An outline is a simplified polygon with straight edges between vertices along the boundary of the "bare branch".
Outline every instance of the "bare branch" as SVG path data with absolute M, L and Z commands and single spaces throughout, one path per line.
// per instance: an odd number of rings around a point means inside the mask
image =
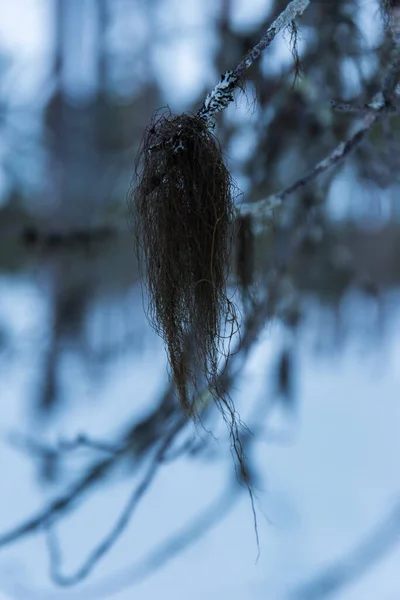
M 307 185 L 318 176 L 332 167 L 341 163 L 355 148 L 359 146 L 369 132 L 379 119 L 380 114 L 375 111 L 366 115 L 360 129 L 351 137 L 346 142 L 342 142 L 327 156 L 313 167 L 313 169 L 298 179 L 292 184 L 279 192 L 257 202 L 249 204 L 243 204 L 241 208 L 241 214 L 248 215 L 261 216 L 266 213 L 281 205 L 284 200 L 291 194 Z
M 111 576 L 75 592 L 73 597 L 77 600 L 92 598 L 107 598 L 124 590 L 138 583 L 151 574 L 158 570 L 181 553 L 192 544 L 208 533 L 211 529 L 230 513 L 241 496 L 242 487 L 238 485 L 235 479 L 230 478 L 220 495 L 215 499 L 195 517 L 181 527 L 179 531 L 167 538 L 153 549 L 146 556 L 130 566 L 122 568 Z M 31 599 L 36 598 L 42 600 L 46 598 L 51 599 L 55 597 L 52 593 L 47 593 L 43 590 L 26 589 L 24 585 L 24 591 Z M 52 556 L 51 561 L 56 557 Z
M 106 453 L 115 454 L 121 453 L 125 447 L 120 444 L 115 444 L 100 440 L 97 440 L 89 437 L 84 434 L 79 434 L 75 439 L 69 440 L 60 440 L 56 447 L 56 451 L 60 452 L 71 452 L 83 448 Z
M 50 523 L 53 523 L 64 515 L 67 511 L 72 509 L 75 504 L 92 485 L 106 476 L 110 470 L 114 467 L 115 461 L 115 455 L 98 462 L 84 474 L 80 480 L 75 484 L 64 494 L 39 511 L 31 518 L 0 535 L 0 547 L 4 546 L 19 540 L 26 536 L 37 532 Z
M 29 248 L 39 247 L 45 250 L 51 250 L 68 248 L 69 249 L 89 246 L 101 242 L 107 242 L 115 238 L 121 233 L 122 229 L 116 226 L 100 226 L 96 228 L 86 229 L 80 229 L 65 231 L 43 231 L 37 227 L 25 227 L 21 233 L 20 239 L 23 245 Z
M 135 452 L 135 456 L 138 457 L 149 451 L 160 439 L 159 425 L 162 418 L 167 419 L 170 412 L 170 404 L 173 400 L 173 388 L 169 385 L 160 403 L 151 414 L 131 428 L 124 437 L 120 452 L 112 454 L 103 459 L 98 460 L 84 472 L 80 478 L 65 492 L 31 517 L 0 535 L 0 547 L 7 545 L 20 540 L 24 537 L 38 532 L 55 523 L 74 507 L 93 486 L 107 477 L 119 460 L 129 453 Z M 162 424 L 165 426 L 165 419 Z
M 70 575 L 63 575 L 60 571 L 62 558 L 60 549 L 55 535 L 52 529 L 52 523 L 50 520 L 47 537 L 50 559 L 50 571 L 53 581 L 57 584 L 63 586 L 70 586 L 79 582 L 89 575 L 99 561 L 110 549 L 114 545 L 126 528 L 139 502 L 151 484 L 157 472 L 164 455 L 170 446 L 174 438 L 184 425 L 187 419 L 181 416 L 163 441 L 155 456 L 151 461 L 140 483 L 136 486 L 120 516 L 114 526 L 101 542 L 97 545 L 83 564 L 79 568 L 76 572 Z
M 182 552 L 191 544 L 203 536 L 223 518 L 227 516 L 236 503 L 240 496 L 239 493 L 241 489 L 236 483 L 231 483 L 224 490 L 219 499 L 216 500 L 199 515 L 189 523 L 185 525 L 182 529 L 155 549 L 145 558 L 141 562 L 113 577 L 115 584 L 115 591 L 119 591 L 140 581 L 148 575 L 153 573 Z M 107 589 L 107 593 L 112 590 Z

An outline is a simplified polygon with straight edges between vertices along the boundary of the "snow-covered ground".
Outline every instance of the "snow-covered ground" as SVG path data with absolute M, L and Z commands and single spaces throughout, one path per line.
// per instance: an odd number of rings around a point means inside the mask
M 360 545 L 367 555 L 382 544 L 381 557 L 338 592 L 337 597 L 350 600 L 396 599 L 400 594 L 399 576 L 400 542 L 396 544 L 400 508 L 396 519 L 386 522 L 400 498 L 400 480 L 398 462 L 400 451 L 400 407 L 399 400 L 400 314 L 396 307 L 398 294 L 387 298 L 392 308 L 390 326 L 380 343 L 358 331 L 348 338 L 340 352 L 323 351 L 319 342 L 325 338 L 316 306 L 310 312 L 309 321 L 300 334 L 296 349 L 296 409 L 290 412 L 278 406 L 270 415 L 266 435 L 256 437 L 253 456 L 258 472 L 256 498 L 261 551 L 258 561 L 250 502 L 245 492 L 229 512 L 210 531 L 133 588 L 128 588 L 130 566 L 190 521 L 221 493 L 234 467 L 227 451 L 216 461 L 184 458 L 162 467 L 157 478 L 121 539 L 84 584 L 63 591 L 50 585 L 45 545 L 42 534 L 0 551 L 0 590 L 7 600 L 78 598 L 96 600 L 114 587 L 108 583 L 118 581 L 128 586 L 111 597 L 116 599 L 141 598 L 201 599 L 322 598 L 326 595 L 290 596 L 292 592 L 331 565 L 344 562 L 351 571 Z M 16 283 L 4 279 L 0 287 L 0 310 L 13 350 L 1 356 L 1 432 L 27 432 L 42 440 L 72 437 L 81 431 L 106 439 L 137 415 L 143 415 L 165 381 L 165 357 L 157 338 L 150 332 L 140 354 L 127 353 L 112 363 L 100 387 L 71 356 L 60 364 L 65 404 L 49 425 L 40 425 L 31 409 L 32 391 L 40 366 L 41 331 L 46 329 L 46 300 L 29 281 Z M 132 487 L 132 476 L 121 473 L 93 492 L 60 527 L 67 571 L 75 568 L 116 519 Z M 58 490 L 41 484 L 30 459 L 4 441 L 0 450 L 0 531 L 32 514 Z M 244 415 L 264 394 L 266 404 L 271 393 L 271 371 L 284 336 L 279 326 L 269 326 L 251 354 L 235 391 L 235 402 Z M 374 310 L 369 306 L 347 304 L 348 316 L 372 322 Z M 367 541 L 381 526 L 384 540 Z M 220 450 L 228 446 L 222 436 L 214 442 Z

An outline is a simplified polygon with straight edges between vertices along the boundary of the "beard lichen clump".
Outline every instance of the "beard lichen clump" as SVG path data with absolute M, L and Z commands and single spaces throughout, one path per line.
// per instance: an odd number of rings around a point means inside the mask
M 226 404 L 220 381 L 221 359 L 229 357 L 231 340 L 238 328 L 235 304 L 228 297 L 226 287 L 231 246 L 234 230 L 234 184 L 224 163 L 219 143 L 201 118 L 185 114 L 178 116 L 169 114 L 156 117 L 147 129 L 137 158 L 136 169 L 137 184 L 131 195 L 131 207 L 139 264 L 143 262 L 149 300 L 147 315 L 151 324 L 165 342 L 171 371 L 182 406 L 191 413 L 196 410 L 196 396 L 204 383 L 215 400 Z

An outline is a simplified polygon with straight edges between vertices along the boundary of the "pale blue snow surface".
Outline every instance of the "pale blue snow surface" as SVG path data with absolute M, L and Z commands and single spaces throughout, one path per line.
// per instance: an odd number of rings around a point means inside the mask
M 266 423 L 270 433 L 258 437 L 254 456 L 259 474 L 257 501 L 261 554 L 258 562 L 249 501 L 246 495 L 214 529 L 133 589 L 126 589 L 112 596 L 117 600 L 127 600 L 137 593 L 142 600 L 164 597 L 178 600 L 229 597 L 235 599 L 286 598 L 292 589 L 350 552 L 383 520 L 398 499 L 400 491 L 398 471 L 400 412 L 398 393 L 400 382 L 400 314 L 397 310 L 384 341 L 373 349 L 359 336 L 351 337 L 337 356 L 320 346 L 321 336 L 316 324 L 320 308 L 312 307 L 310 322 L 298 341 L 298 412 L 291 416 L 277 410 Z M 183 459 L 164 467 L 120 541 L 84 584 L 63 592 L 49 585 L 44 541 L 37 535 L 0 553 L 0 591 L 14 600 L 100 598 L 107 581 L 129 582 L 129 566 L 199 513 L 221 491 L 233 466 L 227 448 L 226 436 L 220 435 L 215 447 L 226 457 L 214 462 Z M 63 362 L 62 371 L 67 407 L 49 427 L 33 431 L 40 439 L 58 440 L 84 432 L 103 439 L 119 431 L 123 423 L 144 412 L 164 383 L 166 359 L 156 338 L 138 358 L 126 354 L 111 367 L 103 384 L 99 389 L 75 359 Z M 47 313 L 45 297 L 29 282 L 14 284 L 3 280 L 0 287 L 1 311 L 16 351 L 2 360 L 1 380 L 8 383 L 1 388 L 1 431 L 31 432 L 34 421 L 29 415 L 32 385 L 40 365 L 40 332 L 46 331 Z M 93 494 L 60 527 L 67 568 L 74 569 L 114 521 L 133 484 L 122 472 Z M 29 459 L 4 443 L 0 455 L 0 479 L 4 482 L 0 499 L 0 531 L 30 514 L 57 491 L 41 487 Z M 245 417 L 251 412 L 250 407 L 263 396 L 269 401 L 268 377 L 283 339 L 281 329 L 276 325 L 268 328 L 252 353 L 235 392 L 235 402 Z M 396 546 L 374 568 L 341 593 L 344 600 L 374 600 L 378 597 L 396 597 L 400 590 L 397 567 L 400 551 Z M 348 303 L 349 316 L 370 322 L 376 317 L 372 306 Z M 387 299 L 394 307 L 399 295 Z

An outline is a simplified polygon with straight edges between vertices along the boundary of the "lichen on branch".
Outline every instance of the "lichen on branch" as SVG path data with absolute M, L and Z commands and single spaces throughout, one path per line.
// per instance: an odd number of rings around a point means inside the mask
M 193 412 L 196 392 L 201 385 L 201 377 L 205 377 L 209 388 L 214 398 L 221 401 L 224 395 L 217 385 L 221 358 L 228 356 L 230 340 L 238 328 L 235 304 L 230 300 L 226 287 L 230 249 L 233 237 L 235 186 L 225 165 L 218 141 L 200 117 L 185 114 L 177 116 L 167 113 L 156 117 L 146 131 L 137 162 L 137 184 L 132 193 L 131 210 L 139 258 L 144 264 L 144 276 L 148 291 L 148 318 L 153 327 L 165 342 L 172 375 L 177 388 L 181 405 L 187 410 Z

